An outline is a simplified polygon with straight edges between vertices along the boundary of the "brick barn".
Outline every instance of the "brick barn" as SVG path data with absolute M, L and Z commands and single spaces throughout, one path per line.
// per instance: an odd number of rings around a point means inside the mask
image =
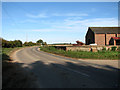
M 85 40 L 86 44 L 87 45 L 96 43 L 98 45 L 120 45 L 120 27 L 89 27 L 87 33 L 85 37 L 86 41 Z

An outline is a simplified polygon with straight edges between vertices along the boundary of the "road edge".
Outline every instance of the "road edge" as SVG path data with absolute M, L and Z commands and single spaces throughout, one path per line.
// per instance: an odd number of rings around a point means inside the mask
M 19 62 L 20 64 L 20 61 L 15 59 L 14 56 L 15 53 L 23 49 L 28 48 L 35 47 L 37 46 L 28 46 L 30 47 L 26 47 L 18 48 L 15 50 L 10 51 L 9 56 L 11 60 L 11 62 Z
M 78 61 L 83 60 L 102 60 L 100 61 L 105 60 L 109 60 L 116 61 L 120 61 L 119 59 L 113 60 L 115 59 L 92 59 L 80 58 L 75 58 L 69 57 L 62 55 L 49 52 L 45 52 L 47 53 L 52 54 L 58 56 L 64 57 L 70 59 L 80 60 Z M 36 50 L 41 51 L 40 49 L 40 48 Z M 43 51 L 44 52 L 46 51 Z

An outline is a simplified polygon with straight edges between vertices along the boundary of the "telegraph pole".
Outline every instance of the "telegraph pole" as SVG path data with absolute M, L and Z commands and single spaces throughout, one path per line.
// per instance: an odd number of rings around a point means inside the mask
M 27 32 L 26 34 L 26 43 L 28 38 L 27 36 Z

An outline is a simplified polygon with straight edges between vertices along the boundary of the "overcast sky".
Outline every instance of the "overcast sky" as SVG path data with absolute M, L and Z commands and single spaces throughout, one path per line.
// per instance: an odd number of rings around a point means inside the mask
M 13 40 L 18 39 L 24 41 L 22 42 L 26 41 L 26 37 L 27 35 L 27 40 L 30 41 L 36 42 L 38 39 L 42 39 L 48 43 L 75 43 L 76 40 L 81 40 L 79 41 L 85 42 L 85 36 L 88 29 L 88 27 L 91 27 L 96 26 L 94 27 L 108 26 L 112 27 L 113 26 L 117 26 L 118 24 L 118 3 L 116 2 L 73 2 L 47 2 L 25 2 L 6 2 L 2 3 L 2 37 L 8 40 Z

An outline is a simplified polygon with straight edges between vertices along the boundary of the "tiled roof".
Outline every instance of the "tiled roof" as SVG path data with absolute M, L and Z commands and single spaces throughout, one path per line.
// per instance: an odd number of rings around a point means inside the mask
M 95 33 L 99 33 L 97 34 L 101 33 L 105 33 L 103 34 L 108 33 L 116 33 L 114 34 L 120 33 L 120 27 L 89 27 L 89 29 L 90 29 Z
M 120 37 L 111 37 L 115 40 L 120 40 Z

